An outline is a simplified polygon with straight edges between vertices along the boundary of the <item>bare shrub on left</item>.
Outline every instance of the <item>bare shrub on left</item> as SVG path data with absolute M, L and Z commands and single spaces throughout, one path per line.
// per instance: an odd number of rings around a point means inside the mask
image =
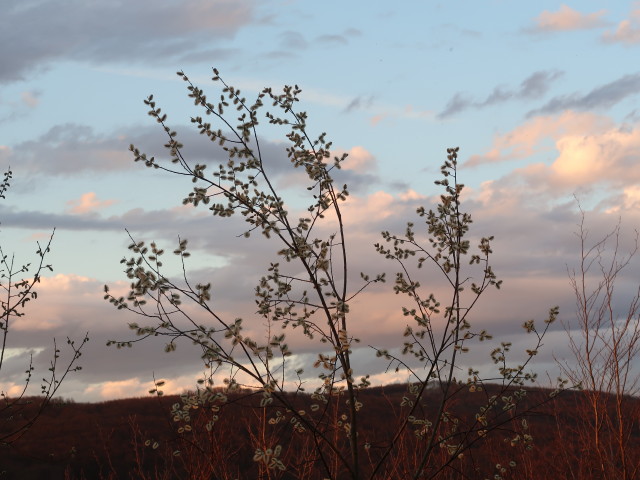
M 68 337 L 66 341 L 70 354 L 63 363 L 61 359 L 61 348 L 54 337 L 53 342 L 53 350 L 47 375 L 40 382 L 40 397 L 34 398 L 28 390 L 29 386 L 33 384 L 35 369 L 32 352 L 26 366 L 24 379 L 17 392 L 4 391 L 5 385 L 0 390 L 0 446 L 6 447 L 12 445 L 29 430 L 55 395 L 68 374 L 81 370 L 77 362 L 82 353 L 82 349 L 89 339 L 88 332 L 79 343 Z M 50 250 L 55 232 L 55 228 L 44 246 L 37 243 L 36 262 L 22 264 L 16 261 L 14 254 L 7 253 L 0 244 L 0 380 L 7 381 L 6 371 L 8 366 L 11 330 L 25 316 L 27 303 L 37 299 L 36 287 L 45 271 L 53 271 L 53 266 L 44 262 Z M 4 172 L 4 178 L 0 186 L 0 198 L 4 198 L 12 177 L 12 170 Z M 26 407 L 34 402 L 38 401 L 38 408 L 34 410 Z

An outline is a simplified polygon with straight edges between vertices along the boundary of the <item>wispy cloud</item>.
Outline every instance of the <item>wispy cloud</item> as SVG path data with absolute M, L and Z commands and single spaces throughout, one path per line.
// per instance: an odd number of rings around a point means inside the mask
M 309 43 L 300 32 L 292 31 L 288 30 L 280 34 L 280 44 L 282 48 L 287 49 L 296 49 L 303 50 L 309 47 Z
M 374 95 L 364 96 L 361 95 L 356 97 L 344 108 L 344 112 L 348 113 L 356 110 L 365 109 L 365 110 L 371 108 L 374 103 L 375 97 Z
M 347 45 L 348 41 L 345 36 L 341 35 L 331 34 L 324 34 L 317 37 L 316 40 L 317 43 L 330 47 L 343 45 Z
M 42 94 L 42 90 L 25 90 L 18 94 L 16 93 L 12 94 L 9 98 L 5 99 L 0 98 L 0 124 L 20 119 L 32 114 L 36 109 L 39 106 Z M 0 66 L 0 84 L 2 74 L 1 72 L 2 68 Z
M 260 57 L 265 56 L 272 59 L 291 59 L 298 58 L 301 52 L 315 48 L 338 48 L 348 46 L 351 39 L 360 36 L 361 32 L 357 29 L 353 28 L 348 28 L 340 33 L 324 33 L 311 38 L 296 30 L 285 30 L 278 35 L 279 41 L 279 48 L 265 53 L 261 53 Z
M 585 94 L 576 93 L 558 96 L 551 98 L 546 104 L 539 108 L 528 112 L 527 117 L 543 114 L 551 114 L 570 109 L 579 110 L 588 110 L 609 108 L 627 98 L 640 92 L 640 73 L 626 75 L 618 79 L 604 85 L 597 87 Z
M 438 113 L 437 118 L 444 119 L 469 109 L 480 109 L 513 100 L 530 99 L 536 99 L 546 94 L 552 83 L 564 74 L 560 71 L 554 70 L 552 71 L 539 71 L 535 72 L 523 80 L 518 89 L 512 89 L 502 86 L 498 86 L 483 100 L 475 100 L 468 95 L 461 92 L 456 93 L 449 101 L 442 112 Z

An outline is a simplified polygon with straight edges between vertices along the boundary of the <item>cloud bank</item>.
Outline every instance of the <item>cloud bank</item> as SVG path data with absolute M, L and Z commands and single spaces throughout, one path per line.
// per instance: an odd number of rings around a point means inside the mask
M 40 1 L 7 0 L 3 5 L 3 13 L 0 19 L 0 44 L 11 47 L 0 50 L 0 83 L 23 80 L 32 72 L 45 69 L 54 61 L 79 61 L 94 64 L 115 62 L 129 64 L 142 61 L 150 65 L 171 59 L 173 65 L 198 54 L 204 59 L 213 52 L 201 50 L 200 45 L 211 38 L 232 38 L 239 30 L 256 21 L 255 4 L 252 0 L 188 0 L 180 2 L 172 0 L 141 0 L 134 2 L 119 0 L 107 2 Z M 26 34 L 25 25 L 38 34 Z M 118 35 L 113 35 L 114 25 L 118 26 Z

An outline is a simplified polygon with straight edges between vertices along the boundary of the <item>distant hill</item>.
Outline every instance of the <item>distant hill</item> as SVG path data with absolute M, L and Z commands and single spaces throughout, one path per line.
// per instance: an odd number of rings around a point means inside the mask
M 277 433 L 286 458 L 287 470 L 270 478 L 323 478 L 311 444 L 296 432 L 285 412 L 279 412 L 285 419 L 281 424 L 269 425 L 258 406 L 261 396 L 258 392 L 243 391 L 228 395 L 227 402 L 183 409 L 187 396 L 135 398 L 97 403 L 76 403 L 72 401 L 56 400 L 48 406 L 33 428 L 12 446 L 0 447 L 0 479 L 147 479 L 198 478 L 253 479 L 261 477 L 253 458 L 256 446 L 269 441 L 269 434 Z M 501 473 L 502 478 L 529 479 L 569 478 L 579 468 L 589 472 L 589 430 L 587 397 L 582 392 L 568 391 L 549 401 L 549 389 L 528 389 L 527 402 L 529 406 L 543 403 L 526 420 L 533 438 L 532 448 L 527 452 L 523 443 L 512 445 L 509 422 L 485 439 L 474 444 L 459 464 L 445 470 L 439 478 L 494 478 L 496 466 L 514 464 Z M 407 391 L 406 384 L 367 388 L 359 395 L 363 405 L 363 441 L 367 442 L 367 453 L 372 456 L 389 440 L 399 420 L 402 400 Z M 467 421 L 497 386 L 488 385 L 481 396 L 462 385 L 452 410 L 460 421 Z M 624 405 L 634 426 L 628 454 L 632 460 L 640 460 L 640 399 L 627 397 Z M 407 432 L 408 437 L 399 444 L 394 461 L 399 465 L 410 465 L 418 447 L 409 447 L 409 440 L 415 441 L 416 431 L 412 425 Z M 41 399 L 32 397 L 22 413 L 0 418 L 0 430 L 7 429 L 36 409 Z M 428 417 L 432 405 L 437 405 L 438 387 L 430 389 L 423 401 L 423 414 Z M 313 401 L 309 395 L 299 393 L 294 402 L 302 409 L 309 409 Z M 613 433 L 604 428 L 599 441 L 605 442 Z M 340 411 L 331 411 L 328 417 L 338 424 Z M 611 409 L 618 408 L 609 397 L 601 399 Z M 343 444 L 340 429 L 335 428 L 336 444 Z M 190 419 L 176 417 L 176 412 L 188 412 Z M 207 426 L 215 414 L 219 418 L 208 431 Z M 268 417 L 278 418 L 275 407 Z

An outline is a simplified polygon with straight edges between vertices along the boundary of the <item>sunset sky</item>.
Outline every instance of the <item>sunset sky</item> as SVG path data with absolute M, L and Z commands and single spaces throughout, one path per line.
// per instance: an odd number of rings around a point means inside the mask
M 198 349 L 182 343 L 172 355 L 163 353 L 164 342 L 151 340 L 123 351 L 105 347 L 107 339 L 130 339 L 129 317 L 102 300 L 104 283 L 123 290 L 129 285 L 119 261 L 128 252 L 126 228 L 139 240 L 156 241 L 170 251 L 184 235 L 192 242 L 192 271 L 213 282 L 213 293 L 229 316 L 243 315 L 249 323 L 254 311 L 253 287 L 277 249 L 258 238 L 243 242 L 241 220 L 223 221 L 181 204 L 192 183 L 152 171 L 134 162 L 128 148 L 131 143 L 159 159 L 165 156 L 163 131 L 147 114 L 143 100 L 152 92 L 193 164 L 214 158 L 188 119 L 197 113 L 176 70 L 182 70 L 213 99 L 220 94 L 211 79 L 213 66 L 251 100 L 262 88 L 296 84 L 303 88 L 299 109 L 309 112 L 309 132 L 314 136 L 326 131 L 336 152 L 350 152 L 344 172 L 352 194 L 345 207 L 353 268 L 393 272 L 395 267 L 373 251 L 383 229 L 401 233 L 419 205 L 433 207 L 440 193 L 434 183 L 448 147 L 460 146 L 460 179 L 466 186 L 464 200 L 474 219 L 475 236 L 495 235 L 494 268 L 505 287 L 485 296 L 475 318 L 499 340 L 513 341 L 515 358 L 528 346 L 521 325 L 527 319 L 543 320 L 551 306 L 560 305 L 561 319 L 569 326 L 576 308 L 566 270 L 578 267 L 579 241 L 575 234 L 582 205 L 591 241 L 598 240 L 622 220 L 621 253 L 631 248 L 640 213 L 640 2 L 509 2 L 505 1 L 401 2 L 178 0 L 3 0 L 0 27 L 0 169 L 13 171 L 12 185 L 0 206 L 0 244 L 5 254 L 15 251 L 17 263 L 35 261 L 35 249 L 56 228 L 50 260 L 54 268 L 38 288 L 39 295 L 11 330 L 7 362 L 0 374 L 0 388 L 13 394 L 21 384 L 29 353 L 44 373 L 51 358 L 52 339 L 80 338 L 88 330 L 91 339 L 82 358 L 83 371 L 66 381 L 61 395 L 91 401 L 146 394 L 154 377 L 168 380 L 167 393 L 193 387 L 201 371 Z M 401 344 L 406 319 L 389 283 L 366 293 L 354 307 L 354 331 L 365 346 L 356 352 L 358 376 L 369 373 L 376 383 L 408 380 L 387 372 L 366 344 L 388 349 Z M 537 371 L 555 376 L 553 356 L 561 359 L 567 356 L 567 334 L 558 323 L 538 358 Z M 638 285 L 637 261 L 619 281 L 620 311 Z M 261 135 L 274 156 L 282 154 L 286 131 L 269 128 Z M 284 191 L 298 180 L 284 161 L 273 175 Z M 315 355 L 307 344 L 292 342 L 301 366 Z M 424 288 L 444 293 L 436 276 L 423 278 Z M 468 361 L 482 367 L 488 358 L 479 354 Z

